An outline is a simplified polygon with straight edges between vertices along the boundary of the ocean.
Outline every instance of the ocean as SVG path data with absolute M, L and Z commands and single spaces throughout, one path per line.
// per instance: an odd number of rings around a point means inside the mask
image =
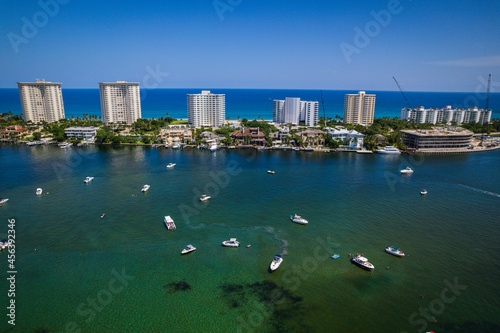
M 343 117 L 344 97 L 346 93 L 357 93 L 357 91 L 323 90 L 324 112 L 321 103 L 321 91 L 317 90 L 244 89 L 209 89 L 214 93 L 221 93 L 226 95 L 226 116 L 233 120 L 239 118 L 255 119 L 259 117 L 268 120 L 273 118 L 273 100 L 289 97 L 299 97 L 303 100 L 320 101 L 319 116 L 333 117 L 338 116 Z M 200 93 L 202 89 L 141 89 L 141 96 L 142 118 L 156 118 L 168 116 L 179 119 L 187 119 L 187 94 Z M 473 93 L 417 92 L 405 92 L 413 108 L 420 105 L 427 107 L 439 108 L 449 105 L 454 107 L 467 108 L 471 106 L 486 107 L 486 95 Z M 77 117 L 85 114 L 101 116 L 99 89 L 63 89 L 62 90 L 66 118 Z M 400 91 L 366 91 L 376 95 L 375 117 L 400 117 L 402 109 L 407 105 Z M 6 112 L 11 111 L 15 114 L 22 114 L 19 96 L 17 89 L 0 89 L 0 112 Z M 490 107 L 493 111 L 492 118 L 500 118 L 500 93 L 491 93 L 490 98 Z
M 92 146 L 61 149 L 56 146 L 33 146 L 0 144 L 0 196 L 11 200 L 0 208 L 0 237 L 7 238 L 9 218 L 15 225 L 15 327 L 6 323 L 9 302 L 8 253 L 0 253 L 1 281 L 3 312 L 0 328 L 2 332 L 254 332 L 499 332 L 500 266 L 500 234 L 499 151 L 465 154 L 398 156 L 372 154 L 239 150 L 174 150 L 124 146 Z M 375 267 L 373 273 L 363 270 L 349 262 L 349 254 L 363 253 Z M 276 253 L 285 258 L 280 268 L 271 274 L 267 268 Z M 400 259 L 383 252 L 389 245 L 399 246 L 407 255 Z M 223 248 L 220 243 L 235 236 L 242 244 L 239 248 Z M 178 226 L 174 232 L 167 231 L 162 221 L 169 214 Z M 305 226 L 290 222 L 290 214 L 299 214 L 310 222 Z M 198 250 L 182 257 L 180 251 L 189 243 Z M 398 171 L 410 165 L 416 172 L 402 177 Z M 203 193 L 213 196 L 207 203 L 197 200 Z M 148 193 L 139 192 L 144 184 L 152 185 Z M 88 175 L 96 178 L 89 185 L 82 182 Z M 44 195 L 34 195 L 37 187 L 42 187 Z M 164 167 L 171 162 L 177 165 L 172 170 Z M 335 252 L 341 256 L 335 260 L 330 258 Z M 425 187 L 427 196 L 419 195 Z

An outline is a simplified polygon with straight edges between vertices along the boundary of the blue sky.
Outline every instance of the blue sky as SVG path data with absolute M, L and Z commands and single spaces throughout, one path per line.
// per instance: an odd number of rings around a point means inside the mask
M 0 2 L 0 88 L 15 88 L 18 81 L 33 81 L 38 78 L 63 83 L 63 88 L 98 88 L 98 82 L 122 80 L 138 82 L 149 88 L 259 88 L 385 90 L 398 90 L 391 76 L 396 77 L 404 89 L 410 91 L 467 91 L 485 90 L 484 81 L 491 72 L 493 79 L 492 91 L 500 91 L 500 21 L 494 16 L 500 13 L 500 3 L 496 1 L 427 0 L 349 1 L 263 1 L 259 0 L 109 1 L 41 0 L 43 1 Z

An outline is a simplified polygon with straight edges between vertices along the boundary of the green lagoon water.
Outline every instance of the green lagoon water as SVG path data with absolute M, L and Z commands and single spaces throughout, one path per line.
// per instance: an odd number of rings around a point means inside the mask
M 7 253 L 0 254 L 3 279 L 0 288 L 3 313 L 0 332 L 66 332 L 76 328 L 84 332 L 291 332 L 500 332 L 500 291 L 500 151 L 457 155 L 393 156 L 282 151 L 220 150 L 214 153 L 192 149 L 179 151 L 141 147 L 94 146 L 64 150 L 51 146 L 3 145 L 0 149 L 0 195 L 11 200 L 0 208 L 1 234 L 5 239 L 8 218 L 16 220 L 16 326 L 7 325 Z M 362 253 L 377 267 L 371 273 L 350 264 L 349 253 Z M 383 252 L 386 245 L 399 245 L 408 255 L 400 259 Z M 276 253 L 283 254 L 284 264 L 271 275 L 267 267 Z M 165 215 L 173 216 L 178 230 L 169 233 L 162 222 Z M 221 242 L 235 236 L 242 243 L 240 248 L 222 248 Z M 296 213 L 310 221 L 307 227 L 290 222 L 288 215 Z M 185 257 L 179 252 L 189 243 L 198 249 Z M 401 176 L 398 171 L 409 165 L 416 171 L 411 176 Z M 211 201 L 202 204 L 197 200 L 202 193 L 212 195 Z M 95 176 L 94 182 L 84 185 L 85 176 Z M 152 185 L 147 193 L 139 192 L 144 184 Z M 45 195 L 35 196 L 36 187 L 42 187 Z M 173 170 L 164 167 L 171 162 L 178 164 Z M 419 194 L 424 187 L 430 192 L 426 197 Z M 341 254 L 339 260 L 329 258 L 335 253 Z M 266 174 L 268 169 L 277 170 L 275 175 Z

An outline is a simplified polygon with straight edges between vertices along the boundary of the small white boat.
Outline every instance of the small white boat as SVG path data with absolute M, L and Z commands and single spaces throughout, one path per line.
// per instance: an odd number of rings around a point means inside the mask
M 74 144 L 72 143 L 64 143 L 60 145 L 60 148 L 63 149 L 69 148 Z
M 395 256 L 402 257 L 406 255 L 401 251 L 399 247 L 394 246 L 390 246 L 386 248 L 385 251 L 386 252 Z
M 212 196 L 202 195 L 202 198 L 201 196 L 200 201 L 206 201 L 210 199 L 211 197 Z
M 268 173 L 271 174 L 275 174 L 275 171 L 273 170 L 268 170 Z
M 172 149 L 180 149 L 180 144 L 179 143 L 175 143 L 172 145 Z
M 0 198 L 0 204 L 3 204 L 9 201 L 9 199 L 7 198 Z
M 270 265 L 270 270 L 273 271 L 275 270 L 280 266 L 283 261 L 283 260 L 282 256 L 278 254 L 277 256 L 276 254 Z
M 176 226 L 173 219 L 169 216 L 165 216 L 164 219 L 164 223 L 167 228 L 167 229 L 172 231 L 176 229 Z
M 304 224 L 302 225 L 308 224 L 308 221 L 303 218 L 302 217 L 297 215 L 297 214 L 293 215 L 290 215 L 290 219 L 294 222 L 300 224 Z
M 406 167 L 406 168 L 400 171 L 402 175 L 403 174 L 412 174 L 414 172 L 410 167 Z
M 424 189 L 419 193 L 422 195 L 426 195 L 428 193 L 426 189 Z
M 166 167 L 168 168 L 172 168 L 176 166 L 176 164 L 174 163 L 169 163 Z
M 374 269 L 374 265 L 368 262 L 368 259 L 362 256 L 358 255 L 358 256 L 352 258 L 351 261 L 352 262 L 358 266 L 364 269 L 368 270 L 372 270 Z
M 192 245 L 187 245 L 186 248 L 185 248 L 181 251 L 181 255 L 182 253 L 183 255 L 194 251 L 197 249 Z
M 144 185 L 142 189 L 140 190 L 143 192 L 145 192 L 149 190 L 150 186 L 151 185 L 146 185 L 148 184 Z
M 85 178 L 84 183 L 90 183 L 93 179 L 94 181 L 94 177 L 86 177 L 86 180 Z
M 227 240 L 222 242 L 222 245 L 228 247 L 239 247 L 240 243 L 235 239 L 237 238 L 230 238 L 230 239 L 228 242 Z
M 373 151 L 364 149 L 356 151 L 356 153 L 361 154 L 373 154 Z
M 382 149 L 377 150 L 376 152 L 380 154 L 400 154 L 402 153 L 398 149 L 393 146 L 387 146 Z
M 216 144 L 215 142 L 211 144 L 209 148 L 211 152 L 212 151 L 216 151 L 218 149 L 217 142 Z
M 106 213 L 104 213 L 101 215 L 101 219 L 103 219 L 106 215 Z
M 42 188 L 37 188 L 36 193 L 36 195 L 42 195 L 43 191 Z

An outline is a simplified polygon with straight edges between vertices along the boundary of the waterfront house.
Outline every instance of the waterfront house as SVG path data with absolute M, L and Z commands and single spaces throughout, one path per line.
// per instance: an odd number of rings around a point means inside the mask
M 78 139 L 82 139 L 86 141 L 93 141 L 96 135 L 96 133 L 99 128 L 97 127 L 70 127 L 65 129 L 65 133 L 66 137 L 70 139 L 73 138 Z
M 193 138 L 191 128 L 187 125 L 182 125 L 168 125 L 166 129 L 160 129 L 159 139 L 166 143 L 178 142 L 182 142 L 189 143 L 191 142 Z
M 7 139 L 12 136 L 10 135 L 14 136 L 18 136 L 27 132 L 29 130 L 28 129 L 18 125 L 14 125 L 12 126 L 8 126 L 3 129 L 0 130 L 0 138 L 5 139 Z
M 315 129 L 306 129 L 306 130 L 299 132 L 298 131 L 295 135 L 299 136 L 303 141 L 304 145 L 308 145 L 313 144 L 320 145 L 324 144 L 324 139 L 323 135 L 325 132 Z
M 267 145 L 267 141 L 265 138 L 265 134 L 257 127 L 253 128 L 243 128 L 238 131 L 232 132 L 230 136 L 232 140 L 239 142 L 241 144 L 250 144 L 254 145 L 263 146 Z
M 339 129 L 328 129 L 328 133 L 333 140 L 340 140 L 343 144 L 348 146 L 353 149 L 358 149 L 362 148 L 363 144 L 364 135 L 360 133 L 355 130 L 348 130 L 344 128 Z

